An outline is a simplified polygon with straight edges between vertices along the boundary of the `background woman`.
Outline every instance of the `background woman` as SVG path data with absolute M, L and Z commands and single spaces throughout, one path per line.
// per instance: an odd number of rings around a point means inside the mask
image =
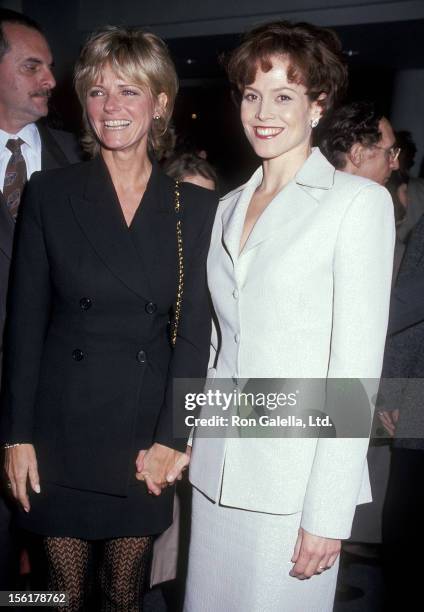
M 179 154 L 178 153 L 166 160 L 163 166 L 165 173 L 177 180 L 196 184 L 207 189 L 216 190 L 217 188 L 218 178 L 215 170 L 207 160 L 192 152 Z
M 6 466 L 12 492 L 22 506 L 18 524 L 45 537 L 50 573 L 50 589 L 68 592 L 70 610 L 83 608 L 90 540 L 105 541 L 100 575 L 104 609 L 139 610 L 139 586 L 143 580 L 154 534 L 164 531 L 172 520 L 173 489 L 165 489 L 167 471 L 177 462 L 185 463 L 184 440 L 174 440 L 172 424 L 172 377 L 202 376 L 206 364 L 210 329 L 205 274 L 205 263 L 215 206 L 214 194 L 191 185 L 179 187 L 161 172 L 154 158 L 171 116 L 177 88 L 177 75 L 164 43 L 152 34 L 112 26 L 93 35 L 83 49 L 76 70 L 75 81 L 87 128 L 86 144 L 95 155 L 93 160 L 67 169 L 35 175 L 31 180 L 21 214 L 12 276 L 6 349 L 6 384 L 3 437 L 7 443 Z M 170 316 L 174 322 L 170 339 L 169 324 Z M 183 235 L 183 251 L 177 244 Z
M 215 221 L 208 260 L 208 281 L 219 329 L 212 336 L 209 378 L 229 379 L 236 387 L 241 379 L 258 378 L 376 378 L 380 377 L 388 314 L 394 235 L 393 207 L 388 192 L 374 182 L 339 172 L 310 143 L 313 129 L 344 88 L 346 80 L 339 41 L 332 32 L 311 25 L 277 22 L 254 29 L 229 59 L 228 76 L 241 95 L 241 119 L 247 139 L 263 163 L 248 182 L 222 199 Z M 341 538 L 348 538 L 356 504 L 371 500 L 366 465 L 367 439 L 292 438 L 205 438 L 195 434 L 190 475 L 194 487 L 192 535 L 186 602 L 186 612 L 235 610 L 254 611 L 332 610 Z

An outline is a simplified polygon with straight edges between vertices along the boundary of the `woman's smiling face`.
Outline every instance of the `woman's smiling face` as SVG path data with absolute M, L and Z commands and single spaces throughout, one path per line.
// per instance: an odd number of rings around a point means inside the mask
M 87 91 L 86 110 L 88 119 L 97 137 L 104 148 L 112 150 L 124 150 L 135 147 L 142 143 L 147 147 L 147 140 L 155 112 L 155 106 L 153 98 L 149 90 L 138 85 L 129 82 L 123 77 L 118 76 L 108 64 L 101 71 L 96 81 Z M 160 94 L 159 98 L 166 95 Z
M 241 120 L 247 137 L 257 155 L 263 159 L 273 159 L 295 150 L 309 150 L 312 129 L 311 120 L 321 118 L 321 108 L 317 102 L 310 102 L 306 88 L 303 84 L 288 80 L 287 72 L 290 67 L 290 59 L 286 56 L 274 56 L 269 59 L 272 64 L 270 71 L 264 72 L 259 65 L 256 73 L 254 82 L 246 86 L 243 95 L 241 107 Z

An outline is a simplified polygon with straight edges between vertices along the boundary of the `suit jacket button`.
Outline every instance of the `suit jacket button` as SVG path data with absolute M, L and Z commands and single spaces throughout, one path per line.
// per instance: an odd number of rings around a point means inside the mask
M 157 305 L 156 304 L 152 302 L 148 302 L 147 304 L 146 302 L 145 309 L 146 313 L 150 314 L 154 314 L 155 313 L 157 309 Z
M 75 349 L 72 353 L 72 357 L 74 360 L 79 362 L 80 361 L 84 359 L 84 355 L 85 356 L 83 351 L 79 349 Z
M 146 361 L 146 355 L 145 351 L 141 350 L 137 353 L 136 359 L 140 364 L 144 364 Z
M 80 308 L 85 311 L 91 308 L 92 304 L 92 300 L 88 297 L 84 297 L 80 299 Z

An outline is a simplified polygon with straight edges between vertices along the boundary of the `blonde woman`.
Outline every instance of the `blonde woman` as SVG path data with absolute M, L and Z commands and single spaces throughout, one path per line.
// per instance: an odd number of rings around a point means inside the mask
M 185 440 L 174 439 L 172 417 L 172 378 L 202 376 L 207 360 L 210 320 L 205 279 L 205 263 L 216 200 L 213 193 L 191 185 L 178 186 L 161 172 L 155 160 L 170 119 L 178 86 L 175 70 L 164 43 L 152 34 L 111 26 L 93 35 L 83 48 L 76 70 L 75 82 L 87 129 L 85 141 L 94 159 L 65 170 L 37 174 L 31 179 L 21 215 L 11 282 L 11 296 L 6 341 L 5 399 L 2 436 L 6 445 L 6 468 L 12 492 L 20 506 L 18 525 L 45 537 L 52 589 L 69 593 L 68 610 L 83 609 L 91 540 L 104 541 L 100 577 L 103 609 L 139 610 L 140 593 L 154 535 L 163 532 L 171 523 L 174 491 L 167 487 L 166 474 L 175 463 L 186 463 Z

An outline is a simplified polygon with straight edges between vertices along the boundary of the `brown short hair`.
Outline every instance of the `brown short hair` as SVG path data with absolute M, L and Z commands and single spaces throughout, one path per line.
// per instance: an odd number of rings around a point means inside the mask
M 199 175 L 206 179 L 211 180 L 216 184 L 217 182 L 217 175 L 214 169 L 208 161 L 193 153 L 184 153 L 167 159 L 163 166 L 164 172 L 170 176 L 170 177 L 181 181 L 188 177 Z
M 241 94 L 247 85 L 254 82 L 258 65 L 265 73 L 272 68 L 272 56 L 288 56 L 290 60 L 288 75 L 289 81 L 305 84 L 309 100 L 316 101 L 323 92 L 327 97 L 320 103 L 324 112 L 330 109 L 345 91 L 347 84 L 347 69 L 343 59 L 341 43 L 337 35 L 332 30 L 305 23 L 291 23 L 287 21 L 276 21 L 257 27 L 245 35 L 243 42 L 231 55 L 227 63 L 227 70 L 230 81 Z
M 116 26 L 107 26 L 92 34 L 84 45 L 75 69 L 74 83 L 77 94 L 83 109 L 85 133 L 83 141 L 84 148 L 92 155 L 99 151 L 99 146 L 86 115 L 86 98 L 88 90 L 93 84 L 101 71 L 106 65 L 110 65 L 116 74 L 130 79 L 133 83 L 149 90 L 154 98 L 164 91 L 168 99 L 164 115 L 158 120 L 153 121 L 149 137 L 149 145 L 158 154 L 163 149 L 165 136 L 172 114 L 175 100 L 178 89 L 178 80 L 174 65 L 168 51 L 166 44 L 157 36 L 139 29 Z

